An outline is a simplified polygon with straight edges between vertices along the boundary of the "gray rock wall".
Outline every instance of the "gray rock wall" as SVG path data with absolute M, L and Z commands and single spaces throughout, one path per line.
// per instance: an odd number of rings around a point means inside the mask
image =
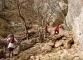
M 83 4 L 83 1 L 81 0 L 43 0 L 45 2 L 43 3 L 42 4 L 42 0 L 38 0 L 34 0 L 34 8 L 37 12 L 38 10 L 37 8 L 41 9 L 39 11 L 41 15 L 42 14 L 45 18 L 47 14 L 47 18 L 45 20 L 49 21 L 48 20 L 52 23 L 50 24 L 54 24 L 55 27 L 56 23 L 60 23 L 60 22 L 64 21 L 65 25 L 66 23 L 67 30 L 72 30 L 74 34 L 75 42 L 79 42 L 81 45 L 82 47 L 83 39 L 83 27 L 82 29 L 83 23 L 83 19 L 82 21 L 83 17 L 82 19 L 83 15 L 83 6 L 82 8 Z M 58 4 L 60 5 L 57 5 Z
M 53 23 L 54 27 L 57 23 L 62 23 L 64 19 L 64 17 L 62 13 L 61 8 L 59 4 L 60 0 L 38 0 L 34 0 L 34 9 L 37 13 L 39 8 L 39 13 L 44 17 L 46 21 L 50 22 L 51 26 Z M 43 1 L 43 3 L 41 2 Z
M 66 21 L 67 25 L 69 28 L 69 29 L 73 31 L 75 36 L 76 40 L 78 40 L 82 47 L 83 49 L 83 0 L 68 0 L 68 12 L 66 17 Z

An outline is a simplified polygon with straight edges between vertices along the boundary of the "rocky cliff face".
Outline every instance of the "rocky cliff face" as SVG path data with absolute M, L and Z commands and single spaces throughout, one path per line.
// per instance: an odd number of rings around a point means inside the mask
M 83 34 L 83 27 L 82 29 L 83 23 L 82 25 L 83 21 L 82 19 L 83 13 L 83 6 L 82 8 L 83 4 L 83 1 L 81 0 L 77 1 L 79 0 L 51 0 L 53 1 L 49 0 L 48 1 L 46 0 L 41 1 L 43 0 L 34 0 L 34 9 L 37 11 L 39 7 L 39 11 L 41 14 L 45 14 L 42 16 L 46 17 L 47 16 L 46 20 L 51 22 L 51 24 L 55 26 L 57 24 L 55 23 L 60 23 L 64 21 L 65 24 L 67 28 L 65 29 L 70 30 L 72 30 L 74 34 L 75 42 L 78 42 L 78 40 L 81 45 L 82 45 L 82 41 L 83 37 L 82 38 Z
M 82 47 L 83 47 L 83 43 L 82 45 L 83 41 L 83 27 L 82 29 L 83 23 L 83 19 L 82 21 L 83 17 L 82 18 L 83 14 L 83 1 L 81 0 L 68 0 L 68 12 L 66 17 L 66 21 L 67 25 L 69 28 L 69 29 L 73 31 L 75 35 L 75 38 L 78 40 Z
M 83 4 L 83 1 L 81 0 L 77 1 L 79 0 L 51 0 L 53 1 L 49 0 L 34 0 L 30 1 L 31 0 L 27 1 L 33 4 L 31 4 L 33 7 L 35 12 L 39 14 L 45 18 L 45 20 L 50 22 L 50 24 L 54 26 L 58 23 L 63 23 L 63 20 L 66 26 L 67 31 L 68 30 L 72 30 L 74 34 L 75 39 L 76 37 L 75 42 L 79 41 L 82 45 L 82 41 L 83 37 L 82 39 L 83 34 L 82 30 L 83 32 L 83 28 L 80 28 L 83 26 L 82 22 L 83 22 L 82 18 L 83 12 L 83 6 L 82 8 Z
M 39 14 L 43 14 L 42 15 L 45 19 L 47 22 L 51 22 L 49 23 L 54 26 L 58 23 L 62 23 L 64 19 L 64 17 L 62 11 L 63 9 L 61 8 L 64 8 L 59 5 L 60 0 L 51 0 L 53 1 L 49 0 L 34 0 L 34 11 L 35 9 L 37 13 L 39 10 Z

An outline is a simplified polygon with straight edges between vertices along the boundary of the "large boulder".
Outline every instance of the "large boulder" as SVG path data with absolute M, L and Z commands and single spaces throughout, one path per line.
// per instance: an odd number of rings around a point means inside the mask
M 57 41 L 55 44 L 55 48 L 62 46 L 64 44 L 60 41 Z
M 17 60 L 28 60 L 30 56 L 30 55 L 31 54 L 26 51 L 23 52 L 16 57 Z
M 46 43 L 42 45 L 41 46 L 41 50 L 45 52 L 50 52 L 52 48 L 51 46 Z
M 53 42 L 55 41 L 50 40 L 48 43 L 49 46 L 53 47 L 55 43 Z
M 21 42 L 17 48 L 18 49 L 18 53 L 20 53 L 20 52 L 28 49 L 34 45 L 34 43 L 35 45 L 37 40 L 38 39 L 34 38 L 30 40 L 26 40 L 22 42 Z
M 64 47 L 68 49 L 71 48 L 74 43 L 74 42 L 73 38 L 69 38 L 67 42 L 66 40 Z

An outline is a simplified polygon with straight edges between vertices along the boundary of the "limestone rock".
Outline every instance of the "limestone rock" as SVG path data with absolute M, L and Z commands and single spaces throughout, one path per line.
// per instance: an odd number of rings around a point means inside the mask
M 61 55 L 63 51 L 62 50 L 58 50 L 57 54 L 60 55 Z
M 61 10 L 63 10 L 67 8 L 67 3 L 66 5 L 65 1 L 61 0 L 59 3 L 59 4 L 61 8 Z
M 31 39 L 33 40 L 26 40 L 24 41 L 20 44 L 19 45 L 17 49 L 18 49 L 18 53 L 20 53 L 20 52 L 25 50 L 31 47 L 35 44 L 37 40 L 35 39 Z
M 65 43 L 64 47 L 70 49 L 68 48 L 72 48 L 71 47 L 74 42 L 73 38 L 69 38 L 69 40 Z
M 68 55 L 64 53 L 61 55 L 61 59 L 66 58 L 68 58 Z
M 68 38 L 64 37 L 61 39 L 65 40 Z
M 83 34 L 82 31 L 83 33 L 83 28 L 78 28 L 83 26 L 83 22 L 82 24 L 83 20 L 82 21 L 83 17 L 83 4 L 82 0 L 68 0 L 68 12 L 66 18 L 67 27 L 68 27 L 70 31 L 71 29 L 74 33 L 75 39 L 76 37 L 75 41 L 78 40 L 79 40 L 80 45 L 83 47 Z M 72 4 L 73 4 L 73 5 L 72 6 Z M 71 8 L 72 8 L 72 9 L 71 10 Z
M 59 34 L 59 35 L 52 36 L 50 37 L 54 42 L 63 38 L 65 36 L 63 34 Z
M 64 51 L 61 55 L 61 59 L 66 58 L 68 58 L 68 52 L 65 48 L 63 51 Z
M 48 43 L 48 45 L 53 47 L 54 45 L 54 43 L 51 39 Z
M 58 35 L 54 36 L 56 37 L 56 41 L 57 40 L 63 39 L 61 38 L 65 36 L 62 34 L 63 35 Z
M 46 43 L 47 44 L 43 44 L 45 45 L 41 47 L 41 49 L 42 51 L 47 52 L 51 51 L 52 47 L 50 46 Z
M 61 46 L 62 45 L 64 44 L 60 41 L 59 41 L 55 43 L 55 46 L 56 48 Z
M 79 51 L 78 53 L 79 57 L 83 60 L 83 51 Z
M 30 54 L 26 51 L 22 52 L 18 57 L 19 57 L 18 60 L 28 60 L 30 56 Z

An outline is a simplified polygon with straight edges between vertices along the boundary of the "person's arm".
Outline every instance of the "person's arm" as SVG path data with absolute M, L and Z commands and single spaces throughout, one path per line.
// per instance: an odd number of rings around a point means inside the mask
M 12 38 L 8 38 L 7 41 L 8 41 Z
M 16 38 L 14 38 L 15 42 L 18 42 Z

